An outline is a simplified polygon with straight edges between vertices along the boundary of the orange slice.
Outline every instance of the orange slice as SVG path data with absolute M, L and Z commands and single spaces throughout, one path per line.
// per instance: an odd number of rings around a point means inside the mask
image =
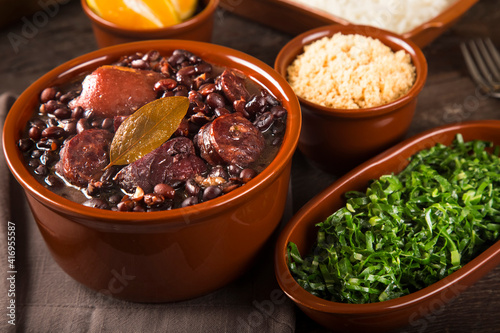
M 180 23 L 182 21 L 178 14 L 173 4 L 168 0 L 87 0 L 88 5 L 94 12 L 105 20 L 125 28 L 134 29 L 148 29 L 165 27 Z M 191 2 L 192 0 L 186 1 Z
M 198 1 L 196 0 L 170 0 L 178 15 L 181 20 L 185 20 L 191 17 L 194 13 L 196 9 Z

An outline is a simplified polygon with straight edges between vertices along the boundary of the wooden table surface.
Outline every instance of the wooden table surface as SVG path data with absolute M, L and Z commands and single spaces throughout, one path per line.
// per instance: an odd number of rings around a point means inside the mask
M 481 0 L 452 28 L 423 49 L 429 65 L 428 80 L 419 98 L 415 116 L 408 133 L 408 137 L 430 128 L 449 123 L 483 119 L 500 119 L 500 100 L 485 97 L 477 93 L 476 86 L 470 78 L 459 50 L 459 43 L 473 37 L 490 36 L 495 44 L 500 47 L 500 0 Z M 52 1 L 61 5 L 52 8 L 47 20 L 34 21 L 35 16 L 29 15 L 14 23 L 0 28 L 0 93 L 7 92 L 19 94 L 35 80 L 51 69 L 79 55 L 97 49 L 90 25 L 81 8 L 79 1 Z M 437 312 L 397 332 L 500 332 L 500 267 L 497 267 L 451 303 L 437 307 Z M 293 36 L 269 28 L 238 17 L 224 10 L 218 10 L 215 20 L 213 43 L 227 46 L 250 54 L 272 66 L 279 51 Z M 324 173 L 310 164 L 298 151 L 294 156 L 292 172 L 293 206 L 295 211 L 327 185 L 335 180 L 335 176 Z M 326 331 L 297 310 L 296 332 L 322 332 Z

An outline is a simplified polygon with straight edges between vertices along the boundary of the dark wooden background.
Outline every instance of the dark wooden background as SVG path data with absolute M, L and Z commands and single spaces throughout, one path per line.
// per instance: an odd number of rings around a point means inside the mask
M 495 44 L 500 48 L 500 0 L 481 0 L 452 28 L 423 49 L 429 65 L 428 80 L 419 98 L 415 116 L 407 136 L 411 136 L 420 132 L 443 124 L 482 119 L 500 119 L 500 100 L 484 97 L 476 92 L 476 87 L 468 74 L 459 49 L 460 42 L 475 37 L 490 36 Z M 81 8 L 79 1 L 59 0 L 60 5 L 53 7 L 46 20 L 39 16 L 29 15 L 7 25 L 0 21 L 0 93 L 7 92 L 19 94 L 34 81 L 49 70 L 79 55 L 97 49 L 90 25 Z M 500 332 L 500 268 L 499 266 L 456 299 L 447 305 L 438 306 L 436 314 L 427 317 L 398 332 Z M 238 17 L 224 10 L 219 10 L 216 15 L 213 43 L 227 46 L 250 54 L 272 66 L 279 49 L 294 37 Z M 293 206 L 295 211 L 322 189 L 335 180 L 335 176 L 324 173 L 311 165 L 298 151 L 294 156 L 292 172 Z M 324 330 L 297 310 L 297 332 L 324 332 Z

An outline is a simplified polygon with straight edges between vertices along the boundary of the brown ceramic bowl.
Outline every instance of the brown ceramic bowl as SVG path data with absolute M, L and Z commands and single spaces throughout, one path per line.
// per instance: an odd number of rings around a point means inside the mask
M 124 43 L 143 40 L 164 39 L 182 39 L 206 42 L 210 42 L 212 37 L 214 14 L 220 0 L 200 0 L 199 8 L 194 16 L 184 22 L 164 28 L 135 30 L 123 28 L 105 20 L 96 14 L 93 10 L 88 7 L 86 0 L 81 0 L 82 7 L 85 13 L 91 21 L 92 26 L 95 38 L 99 47 L 104 47 Z
M 413 118 L 418 96 L 423 87 L 427 77 L 427 62 L 421 50 L 412 42 L 387 31 L 365 26 L 354 26 L 330 25 L 308 31 L 294 38 L 281 49 L 275 61 L 275 68 L 282 76 L 287 77 L 287 69 L 297 56 L 303 52 L 303 47 L 318 39 L 340 32 L 344 34 L 357 34 L 378 39 L 394 51 L 403 50 L 410 54 L 412 62 L 416 69 L 416 81 L 407 94 L 396 100 L 387 104 L 375 107 L 359 109 L 338 109 L 323 106 L 298 97 L 302 108 L 303 124 L 299 142 L 299 150 L 322 169 L 334 173 L 342 173 L 354 166 L 366 160 L 394 144 L 403 138 Z
M 320 10 L 288 0 L 221 0 L 220 5 L 225 9 L 239 15 L 288 33 L 295 35 L 325 25 L 335 24 L 348 25 L 351 24 L 344 19 Z M 403 34 L 403 37 L 408 38 L 422 48 L 430 43 L 449 28 L 468 10 L 479 0 L 457 0 L 437 16 L 430 20 Z
M 457 133 L 461 133 L 466 141 L 476 139 L 489 140 L 500 146 L 500 120 L 469 122 L 445 126 L 424 132 L 399 144 L 366 162 L 339 179 L 310 201 L 297 212 L 283 230 L 278 239 L 275 254 L 275 273 L 280 286 L 284 291 L 307 315 L 320 324 L 335 331 L 366 332 L 384 332 L 416 322 L 422 317 L 440 309 L 448 302 L 500 263 L 500 240 L 459 270 L 440 281 L 419 291 L 399 298 L 377 303 L 365 304 L 347 304 L 328 301 L 312 295 L 296 283 L 287 266 L 286 247 L 289 242 L 295 242 L 302 253 L 307 253 L 315 241 L 316 233 L 315 224 L 322 221 L 338 209 L 345 205 L 344 193 L 351 190 L 364 191 L 371 180 L 387 174 L 400 172 L 408 163 L 407 159 L 420 150 L 432 147 L 437 143 L 450 144 Z
M 3 134 L 3 148 L 9 168 L 24 190 L 32 212 L 42 235 L 55 260 L 66 273 L 87 287 L 126 300 L 144 302 L 161 302 L 188 299 L 210 292 L 225 285 L 245 272 L 278 225 L 283 214 L 289 181 L 291 161 L 299 136 L 301 121 L 299 104 L 293 92 L 284 79 L 270 67 L 255 58 L 235 50 L 202 42 L 174 40 L 159 40 L 125 44 L 104 48 L 79 57 L 54 69 L 36 81 L 19 97 L 6 118 Z M 118 212 L 87 207 L 58 196 L 37 182 L 26 166 L 17 144 L 28 121 L 39 102 L 39 95 L 44 88 L 66 82 L 77 75 L 118 60 L 121 55 L 157 49 L 166 55 L 179 48 L 193 52 L 211 63 L 240 70 L 252 80 L 263 85 L 282 102 L 288 113 L 286 133 L 277 156 L 269 166 L 248 183 L 225 195 L 193 206 L 161 212 Z

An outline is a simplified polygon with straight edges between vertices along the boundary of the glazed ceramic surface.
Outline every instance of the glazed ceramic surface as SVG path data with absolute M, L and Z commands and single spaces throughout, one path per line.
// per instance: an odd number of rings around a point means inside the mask
M 221 7 L 239 15 L 288 33 L 296 35 L 321 26 L 334 24 L 349 25 L 348 21 L 317 9 L 286 0 L 221 0 Z M 437 16 L 408 32 L 403 34 L 403 37 L 410 39 L 420 47 L 424 47 L 430 43 L 450 27 L 471 7 L 479 0 L 458 0 Z M 294 21 L 294 25 L 289 23 Z
M 158 302 L 182 300 L 205 294 L 223 286 L 243 274 L 278 225 L 282 216 L 287 195 L 292 155 L 297 144 L 301 121 L 299 104 L 292 90 L 279 74 L 260 61 L 240 52 L 220 46 L 198 42 L 174 40 L 160 40 L 119 45 L 103 49 L 81 56 L 54 69 L 32 84 L 17 100 L 11 109 L 6 120 L 3 135 L 4 152 L 10 169 L 23 188 L 37 224 L 56 262 L 72 277 L 86 286 L 121 299 L 144 302 Z M 60 84 L 82 73 L 86 73 L 101 65 L 118 60 L 121 55 L 147 51 L 154 49 L 166 55 L 178 48 L 191 51 L 211 63 L 239 70 L 251 79 L 264 86 L 281 101 L 288 112 L 286 133 L 277 156 L 265 170 L 245 185 L 223 196 L 189 207 L 159 212 L 117 212 L 87 207 L 58 196 L 37 182 L 25 166 L 24 159 L 16 145 L 39 100 L 39 94 L 44 88 Z
M 465 141 L 477 139 L 491 141 L 500 146 L 500 120 L 469 122 L 445 126 L 424 132 L 393 147 L 356 168 L 331 185 L 305 205 L 290 221 L 281 233 L 277 243 L 275 255 L 275 271 L 278 282 L 286 294 L 310 317 L 322 325 L 335 331 L 365 332 L 386 332 L 392 329 L 415 323 L 421 318 L 439 309 L 500 263 L 500 240 L 473 260 L 457 271 L 440 281 L 419 291 L 399 298 L 377 303 L 365 304 L 346 304 L 327 301 L 312 295 L 298 285 L 290 273 L 286 260 L 286 247 L 289 242 L 296 243 L 301 253 L 306 253 L 312 247 L 317 231 L 315 224 L 322 221 L 345 204 L 344 193 L 353 190 L 364 191 L 370 180 L 378 178 L 383 175 L 402 171 L 408 163 L 408 158 L 421 150 L 432 147 L 437 143 L 450 145 L 457 133 L 461 133 Z
M 91 10 L 88 6 L 86 0 L 81 0 L 81 4 L 84 11 L 91 21 L 92 26 L 95 38 L 99 47 L 104 47 L 124 43 L 143 40 L 164 39 L 182 39 L 206 42 L 210 42 L 212 37 L 214 13 L 219 4 L 219 0 L 200 0 L 201 11 L 189 19 L 179 24 L 163 28 L 139 30 L 128 29 L 120 27 L 103 19 Z
M 416 80 L 413 86 L 406 95 L 390 103 L 376 107 L 352 110 L 325 107 L 308 101 L 299 97 L 303 118 L 303 124 L 299 144 L 299 150 L 306 156 L 324 170 L 334 173 L 342 173 L 395 144 L 404 136 L 413 118 L 418 96 L 424 85 L 427 77 L 427 62 L 421 50 L 415 44 L 392 33 L 367 26 L 353 26 L 331 25 L 311 30 L 294 38 L 281 49 L 275 61 L 275 68 L 283 77 L 287 77 L 287 68 L 299 54 L 303 53 L 303 46 L 327 36 L 331 36 L 338 32 L 345 34 L 358 34 L 378 39 L 395 51 L 404 50 L 410 54 L 412 62 L 416 69 Z

